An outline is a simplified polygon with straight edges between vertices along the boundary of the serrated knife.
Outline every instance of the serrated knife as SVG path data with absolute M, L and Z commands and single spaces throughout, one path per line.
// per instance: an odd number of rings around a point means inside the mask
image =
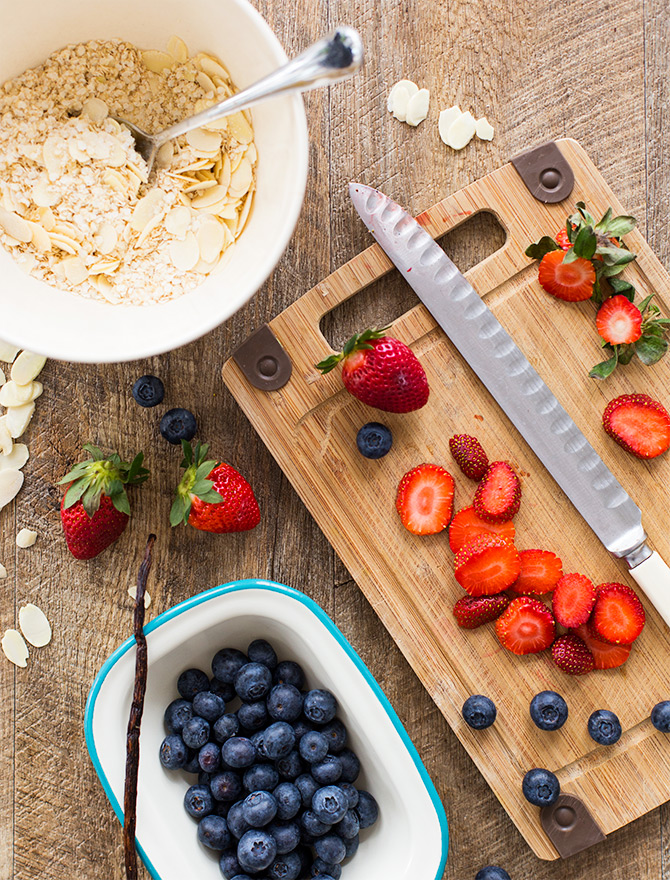
M 601 459 L 574 422 L 516 344 L 471 285 L 432 237 L 406 212 L 386 195 L 366 185 L 351 182 L 349 190 L 353 204 L 370 232 L 400 272 L 599 539 L 612 555 L 625 561 L 632 575 L 670 627 L 670 569 L 658 553 L 648 546 L 640 510 Z

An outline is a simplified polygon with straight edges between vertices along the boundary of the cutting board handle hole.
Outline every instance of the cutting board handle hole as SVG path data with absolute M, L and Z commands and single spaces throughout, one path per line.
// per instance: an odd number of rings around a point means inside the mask
M 415 293 L 398 273 L 394 272 L 385 276 L 338 305 L 323 316 L 320 322 L 320 330 L 332 348 L 337 351 L 341 350 L 345 342 L 354 334 L 369 326 L 385 326 L 392 323 L 419 303 Z M 479 211 L 436 240 L 461 270 L 465 272 L 502 248 L 506 240 L 506 232 L 495 215 L 487 211 Z

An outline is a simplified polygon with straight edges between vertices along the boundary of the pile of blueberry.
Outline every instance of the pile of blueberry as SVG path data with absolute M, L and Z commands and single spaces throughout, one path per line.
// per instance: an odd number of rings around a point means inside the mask
M 198 838 L 205 847 L 221 852 L 220 867 L 225 880 L 340 880 L 342 862 L 355 854 L 359 844 L 359 831 L 376 823 L 379 809 L 373 795 L 354 786 L 360 770 L 360 761 L 347 746 L 347 730 L 337 716 L 337 701 L 333 694 L 323 689 L 305 690 L 305 675 L 300 665 L 292 661 L 279 661 L 270 643 L 260 638 L 250 644 L 246 655 L 237 649 L 223 648 L 212 659 L 213 679 L 200 669 L 188 669 L 180 675 L 176 686 L 180 696 L 167 707 L 164 718 L 168 733 L 160 746 L 160 760 L 164 768 L 198 774 L 198 781 L 187 790 L 183 803 L 188 814 L 198 820 Z
M 197 432 L 197 423 L 194 415 L 189 411 L 183 408 L 174 408 L 169 410 L 162 416 L 159 427 L 162 436 L 171 444 L 180 444 L 182 440 L 191 441 Z M 147 408 L 155 407 L 163 401 L 165 390 L 164 385 L 160 378 L 152 375 L 145 375 L 137 379 L 132 388 L 133 399 L 141 406 Z

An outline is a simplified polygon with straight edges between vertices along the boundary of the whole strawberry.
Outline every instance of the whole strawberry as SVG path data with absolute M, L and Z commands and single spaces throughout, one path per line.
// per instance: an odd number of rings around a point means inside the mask
M 131 463 L 125 462 L 115 453 L 106 458 L 98 447 L 87 443 L 83 448 L 93 457 L 76 465 L 58 484 L 70 484 L 61 501 L 61 519 L 68 549 L 76 559 L 89 559 L 95 557 L 118 539 L 128 525 L 130 508 L 125 486 L 140 484 L 147 479 L 149 471 L 142 467 L 143 454 L 139 453 Z
M 342 360 L 342 376 L 345 387 L 355 397 L 367 404 L 387 412 L 404 413 L 419 409 L 426 404 L 429 394 L 428 381 L 423 367 L 409 347 L 399 340 L 385 335 L 386 328 L 379 329 L 373 328 L 353 336 L 346 344 L 342 352 L 331 356 L 315 366 L 324 374 L 330 371 Z
M 177 489 L 177 494 L 170 513 L 171 526 L 175 526 L 182 522 L 187 523 L 197 529 L 219 534 L 252 530 L 260 521 L 260 511 L 251 486 L 243 476 L 230 465 L 206 459 L 209 446 L 198 443 L 194 451 L 189 442 L 182 441 L 184 456 L 181 465 L 185 472 Z

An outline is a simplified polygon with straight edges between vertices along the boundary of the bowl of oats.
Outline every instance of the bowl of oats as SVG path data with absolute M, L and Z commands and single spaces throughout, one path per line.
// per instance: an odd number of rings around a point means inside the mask
M 200 337 L 223 322 L 249 300 L 273 271 L 292 235 L 302 205 L 308 167 L 308 138 L 302 98 L 298 95 L 274 99 L 191 132 L 163 146 L 150 177 L 128 130 L 116 118 L 126 119 L 154 133 L 231 95 L 286 62 L 286 55 L 268 25 L 246 0 L 143 0 L 102 0 L 90 5 L 71 0 L 25 0 L 20 10 L 8 0 L 0 0 L 0 24 L 6 48 L 0 57 L 0 300 L 3 340 L 61 360 L 101 363 L 133 360 L 171 350 Z

